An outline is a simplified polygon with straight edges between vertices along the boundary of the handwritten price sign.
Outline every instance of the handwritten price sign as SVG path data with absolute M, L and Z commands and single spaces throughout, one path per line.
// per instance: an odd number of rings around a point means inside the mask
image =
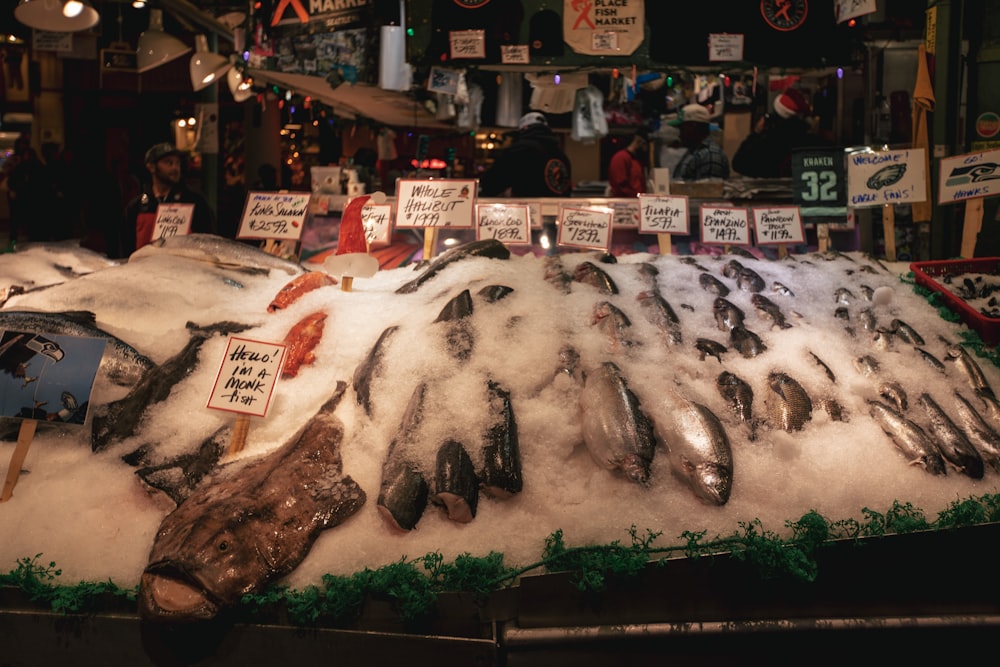
M 680 234 L 685 235 L 689 234 L 690 222 L 687 196 L 656 196 L 640 194 L 638 197 L 640 209 L 639 226 L 639 233 L 650 234 L 655 233 Z
M 774 244 L 799 244 L 805 242 L 804 233 L 799 207 L 772 207 L 768 208 L 752 208 L 757 245 Z
M 235 337 L 230 337 L 225 355 L 208 403 L 209 408 L 261 417 L 265 416 L 275 387 L 281 371 L 286 348 L 284 344 L 257 341 Z
M 157 211 L 153 235 L 154 239 L 185 235 L 189 234 L 194 210 L 194 204 L 174 203 L 162 203 L 157 207 Z
M 748 210 L 743 208 L 716 206 L 703 206 L 700 210 L 701 234 L 702 242 L 707 245 L 716 244 L 741 246 L 750 244 Z
M 390 243 L 392 204 L 373 204 L 369 202 L 362 208 L 361 215 L 364 231 L 368 244 L 381 243 Z
M 485 58 L 486 54 L 485 44 L 486 42 L 484 30 L 462 30 L 449 32 L 449 37 L 452 59 L 471 58 Z
M 494 239 L 508 245 L 513 244 L 530 244 L 530 217 L 528 205 L 515 205 L 493 204 L 491 205 L 480 205 L 476 206 L 477 218 L 477 240 Z
M 587 208 L 561 207 L 557 243 L 561 245 L 586 248 L 602 249 L 608 251 L 610 247 L 611 230 L 614 213 L 612 209 L 606 208 Z
M 435 227 L 472 228 L 474 224 L 474 207 L 478 185 L 476 179 L 400 179 L 397 184 L 397 205 L 396 228 L 420 228 Z
M 250 191 L 248 195 L 237 237 L 249 239 L 267 239 L 298 240 L 302 233 L 309 206 L 310 194 L 301 193 L 256 192 Z

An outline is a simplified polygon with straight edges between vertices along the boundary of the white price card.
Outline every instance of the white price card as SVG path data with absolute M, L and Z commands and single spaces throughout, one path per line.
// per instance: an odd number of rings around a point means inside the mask
M 261 417 L 265 416 L 282 369 L 286 348 L 285 344 L 258 341 L 231 336 L 220 369 L 208 403 L 209 408 Z
M 614 211 L 610 208 L 583 208 L 564 206 L 560 210 L 560 222 L 558 230 L 558 244 L 567 246 L 598 249 L 608 251 L 610 247 L 611 230 Z
M 157 208 L 155 223 L 152 238 L 156 239 L 187 235 L 190 231 L 194 208 L 194 204 L 188 203 L 160 203 Z
M 260 192 L 252 191 L 248 194 L 237 238 L 254 239 L 267 239 L 298 240 L 302 233 L 309 207 L 310 194 L 301 192 Z
M 638 197 L 640 204 L 639 232 L 644 234 L 661 233 L 686 235 L 690 233 L 690 222 L 687 196 L 657 196 L 641 194 Z
M 701 236 L 703 244 L 710 245 L 717 244 L 743 246 L 750 245 L 748 210 L 744 208 L 725 206 L 706 206 L 700 207 Z

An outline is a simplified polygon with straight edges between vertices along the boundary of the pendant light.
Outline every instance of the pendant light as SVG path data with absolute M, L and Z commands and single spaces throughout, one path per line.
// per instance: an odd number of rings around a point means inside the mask
M 87 30 L 97 25 L 100 17 L 97 11 L 83 0 L 20 0 L 14 11 L 15 18 L 21 23 L 34 29 L 42 31 L 71 33 Z
M 191 48 L 179 39 L 168 34 L 164 31 L 162 10 L 156 9 L 150 9 L 150 15 L 149 28 L 139 35 L 137 50 L 137 71 L 141 73 L 165 64 L 190 52 Z
M 195 35 L 195 53 L 190 60 L 190 73 L 193 89 L 197 92 L 216 82 L 232 65 L 228 59 L 221 55 L 209 50 L 207 38 L 204 34 Z

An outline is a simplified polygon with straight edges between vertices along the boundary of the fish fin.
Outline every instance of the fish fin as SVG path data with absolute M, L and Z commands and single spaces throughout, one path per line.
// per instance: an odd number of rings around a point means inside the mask
M 319 522 L 323 528 L 331 528 L 340 524 L 358 511 L 366 501 L 366 495 L 363 489 L 348 475 L 343 475 L 334 483 L 318 491 L 321 508 L 318 514 Z

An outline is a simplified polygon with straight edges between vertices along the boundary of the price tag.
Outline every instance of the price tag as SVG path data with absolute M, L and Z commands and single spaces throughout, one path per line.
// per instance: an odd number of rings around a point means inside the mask
M 260 192 L 252 191 L 248 194 L 237 238 L 260 239 L 298 240 L 303 230 L 305 218 L 308 212 L 310 197 L 309 193 L 300 193 Z
M 734 245 L 741 246 L 750 245 L 748 209 L 725 206 L 702 206 L 700 210 L 701 234 L 702 242 L 707 245 Z
M 397 206 L 395 223 L 397 228 L 426 228 L 447 227 L 471 229 L 474 225 L 474 207 L 478 185 L 476 179 L 400 179 L 397 183 Z
M 194 210 L 194 204 L 176 203 L 160 203 L 157 208 L 156 216 L 152 238 L 157 239 L 189 234 Z
M 563 206 L 560 210 L 560 220 L 557 243 L 566 246 L 610 250 L 611 229 L 614 212 L 611 208 L 582 208 Z
M 281 373 L 286 348 L 285 344 L 257 341 L 235 337 L 230 337 L 225 355 L 208 403 L 209 408 L 261 417 L 265 416 L 278 379 Z
M 799 207 L 768 207 L 752 209 L 757 245 L 774 244 L 805 244 L 804 231 Z
M 531 244 L 530 227 L 530 211 L 527 205 L 490 204 L 477 206 L 477 240 L 493 239 L 508 245 Z
M 687 196 L 659 196 L 640 194 L 638 197 L 640 204 L 639 233 L 662 233 L 686 235 L 690 233 L 690 222 Z
M 361 214 L 362 223 L 366 239 L 369 245 L 380 243 L 388 244 L 390 240 L 392 211 L 392 204 L 374 204 L 369 201 L 362 207 Z

